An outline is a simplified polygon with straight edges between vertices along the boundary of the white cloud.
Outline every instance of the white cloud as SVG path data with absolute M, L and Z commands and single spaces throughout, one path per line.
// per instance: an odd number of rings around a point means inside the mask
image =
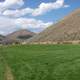
M 16 10 L 7 10 L 3 12 L 3 15 L 11 17 L 18 17 L 23 16 L 27 14 L 32 13 L 33 9 L 29 8 L 24 8 L 26 9 Z
M 38 29 L 42 30 L 48 27 L 54 23 L 50 22 L 46 22 L 46 23 L 40 20 L 33 19 L 31 18 L 32 19 L 20 18 L 16 20 L 16 25 L 17 23 L 19 27 L 20 25 L 22 29 L 30 29 L 35 30 L 33 29 Z
M 32 8 L 25 8 L 21 9 L 20 7 L 24 4 L 24 1 L 22 0 L 6 0 L 5 2 L 1 2 L 0 5 L 0 34 L 7 34 L 13 32 L 14 30 L 21 29 L 29 29 L 29 30 L 37 32 L 38 30 L 38 32 L 41 31 L 51 25 L 52 25 L 52 22 L 45 22 L 41 20 L 37 20 L 32 18 L 20 18 L 23 16 L 28 14 L 34 16 L 38 16 L 43 14 L 51 10 L 59 9 L 60 8 L 64 7 L 68 7 L 68 5 L 64 5 L 64 0 L 56 0 L 56 2 L 45 3 L 41 3 L 38 7 L 34 9 Z
M 36 33 L 36 28 L 39 32 L 40 31 L 46 28 L 52 24 L 52 22 L 46 22 L 46 23 L 40 20 L 33 19 L 31 18 L 32 19 L 28 18 L 30 19 L 26 18 L 20 18 L 16 19 L 5 17 L 1 17 L 0 15 L 0 34 L 7 34 L 12 32 L 18 29 L 28 29 L 33 31 L 34 29 Z
M 20 7 L 24 4 L 23 0 L 6 0 L 5 2 L 1 2 L 0 5 L 0 12 L 2 12 L 6 10 L 7 9 L 16 9 Z
M 59 9 L 59 8 L 63 7 L 64 3 L 64 0 L 57 0 L 56 2 L 46 3 L 41 3 L 38 8 L 37 8 L 33 11 L 32 15 L 35 16 L 41 15 L 51 10 Z
M 3 17 L 0 16 L 0 29 L 3 28 L 7 28 L 9 26 L 13 26 L 14 24 L 14 19 Z
M 6 34 L 11 32 L 17 29 L 15 25 L 14 19 L 9 18 L 0 16 L 0 34 Z
M 64 5 L 64 8 L 66 8 L 70 7 L 70 5 Z
M 3 35 L 7 34 L 5 32 L 0 30 L 0 35 L 3 34 L 1 35 L 5 34 Z
M 42 3 L 38 6 L 39 7 L 34 9 L 30 8 L 26 8 L 17 10 L 8 10 L 4 11 L 3 15 L 15 17 L 25 16 L 24 15 L 30 14 L 34 16 L 37 16 L 42 15 L 47 12 L 53 10 L 58 9 L 63 7 L 67 8 L 65 7 L 70 7 L 68 5 L 64 5 L 64 0 L 58 0 L 55 2 L 46 3 Z

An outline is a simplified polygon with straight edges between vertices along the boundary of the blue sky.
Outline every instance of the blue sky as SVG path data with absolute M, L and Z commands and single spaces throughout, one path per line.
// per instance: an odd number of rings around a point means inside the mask
M 51 10 L 51 11 L 44 14 L 45 15 L 35 17 L 35 18 L 43 20 L 46 22 L 47 21 L 54 21 L 58 20 L 62 18 L 77 8 L 80 8 L 80 0 L 65 0 L 64 4 L 70 5 L 69 6 L 68 8 L 61 8 L 57 10 Z M 57 0 L 24 0 L 25 2 L 25 3 L 24 7 L 28 7 L 35 8 L 40 4 L 43 3 L 41 2 L 47 3 L 55 1 L 54 2 Z
M 10 33 L 16 30 L 22 29 L 26 29 L 30 30 L 34 32 L 39 32 L 43 30 L 54 23 L 59 21 L 60 20 L 65 16 L 69 14 L 76 9 L 80 8 L 80 0 L 0 0 L 0 34 L 4 34 L 5 35 Z

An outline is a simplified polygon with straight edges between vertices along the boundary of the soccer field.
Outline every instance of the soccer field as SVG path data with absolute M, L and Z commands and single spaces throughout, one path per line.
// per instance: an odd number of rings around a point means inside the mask
M 80 45 L 17 45 L 13 46 L 4 46 L 0 47 L 0 80 L 80 80 Z

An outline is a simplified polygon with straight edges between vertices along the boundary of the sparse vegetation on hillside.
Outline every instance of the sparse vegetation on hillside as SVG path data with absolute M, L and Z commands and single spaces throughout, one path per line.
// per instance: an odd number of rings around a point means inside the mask
M 32 37 L 31 35 L 27 35 L 21 36 L 22 35 L 18 36 L 19 39 L 24 40 L 28 39 Z
M 7 45 L 16 44 L 20 44 L 30 38 L 34 36 L 35 35 L 37 34 L 32 32 L 31 32 L 25 29 L 21 29 L 21 30 L 16 31 L 5 36 L 5 37 L 1 35 L 0 36 L 0 44 L 3 45 Z
M 59 22 L 55 24 L 50 27 L 49 27 L 45 30 L 39 34 L 28 40 L 27 42 L 31 42 L 29 43 L 33 42 L 31 43 L 38 42 L 53 42 L 57 41 L 58 42 L 69 41 L 73 41 L 80 40 L 80 9 L 77 10 L 73 12 L 69 15 L 64 18 L 64 19 Z
M 16 40 L 26 40 L 34 36 L 36 34 L 32 32 L 25 29 L 21 29 L 21 30 L 16 31 L 6 36 L 6 38 Z

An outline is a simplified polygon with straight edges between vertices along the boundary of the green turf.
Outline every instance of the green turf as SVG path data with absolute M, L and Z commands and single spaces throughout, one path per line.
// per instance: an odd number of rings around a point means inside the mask
M 15 80 L 80 80 L 80 45 L 18 45 L 20 46 L 15 46 L 1 47 L 0 49 L 0 53 L 4 58 L 6 62 L 9 66 L 11 69 Z M 3 70 L 0 65 L 0 71 Z M 2 80 L 1 78 L 0 80 Z
M 5 63 L 3 58 L 1 54 L 2 54 L 1 52 L 0 57 L 0 80 L 4 80 L 5 78 L 4 71 L 5 73 Z

